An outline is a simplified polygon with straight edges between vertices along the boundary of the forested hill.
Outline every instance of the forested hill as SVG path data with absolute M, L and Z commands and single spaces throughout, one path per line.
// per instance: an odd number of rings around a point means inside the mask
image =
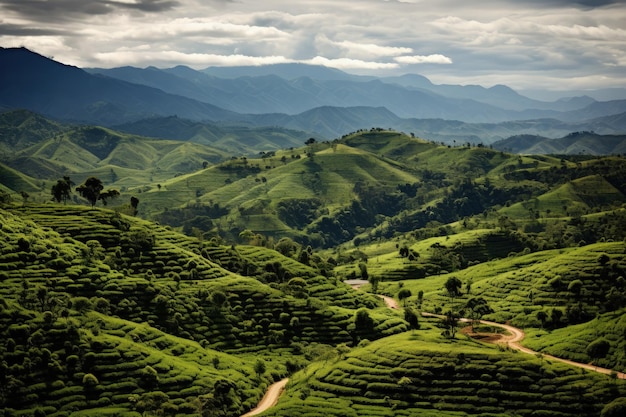
M 307 138 L 301 146 L 265 150 L 253 155 L 233 155 L 202 144 L 142 137 L 101 127 L 58 125 L 23 113 L 12 132 L 25 132 L 30 124 L 39 129 L 40 138 L 16 135 L 14 152 L 0 167 L 0 403 L 4 414 L 50 416 L 110 415 L 239 416 L 254 407 L 270 383 L 289 377 L 286 393 L 269 415 L 394 415 L 481 416 L 514 412 L 520 415 L 620 415 L 626 395 L 626 381 L 548 360 L 545 353 L 618 371 L 625 369 L 626 293 L 626 165 L 622 156 L 516 155 L 484 146 L 461 143 L 448 145 L 381 128 L 356 131 L 330 142 Z M 461 317 L 489 319 L 523 328 L 537 355 L 529 355 L 484 342 L 498 338 L 496 328 L 460 321 Z M 397 299 L 399 309 L 386 308 L 379 294 Z M 441 313 L 446 319 L 422 317 L 421 312 Z M 346 284 L 348 278 L 365 284 L 357 290 Z

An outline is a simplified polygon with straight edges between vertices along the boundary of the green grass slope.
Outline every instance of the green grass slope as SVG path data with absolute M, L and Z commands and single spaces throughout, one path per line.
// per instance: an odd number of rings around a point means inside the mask
M 263 414 L 267 416 L 299 415 L 304 416 L 483 416 L 506 415 L 532 416 L 539 415 L 562 416 L 599 415 L 605 405 L 626 394 L 626 385 L 623 381 L 560 364 L 486 345 L 461 337 L 455 340 L 448 340 L 439 335 L 440 330 L 427 323 L 423 329 L 378 341 L 331 359 L 315 368 L 301 372 L 293 377 L 284 396 L 276 407 Z
M 105 210 L 76 206 L 28 204 L 1 210 L 0 243 L 0 333 L 6 342 L 0 346 L 3 368 L 0 400 L 3 408 L 19 416 L 39 409 L 50 415 L 69 415 L 72 411 L 110 408 L 124 413 L 160 410 L 184 415 L 197 414 L 205 407 L 218 407 L 227 415 L 238 415 L 253 406 L 268 383 L 282 377 L 315 357 L 314 346 L 354 345 L 363 339 L 375 339 L 408 330 L 405 320 L 382 307 L 377 297 L 356 293 L 333 277 L 321 276 L 317 270 L 267 248 L 222 246 L 192 238 L 158 225 Z M 358 311 L 370 318 L 366 326 L 357 322 Z M 267 363 L 262 371 L 257 367 L 259 359 Z

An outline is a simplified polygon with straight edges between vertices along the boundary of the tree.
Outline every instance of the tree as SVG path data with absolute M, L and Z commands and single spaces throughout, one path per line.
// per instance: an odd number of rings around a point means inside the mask
M 266 366 L 264 361 L 260 359 L 259 359 L 255 362 L 254 367 L 254 371 L 256 374 L 258 378 L 266 372 Z
M 419 322 L 418 315 L 410 308 L 405 308 L 404 313 L 404 317 L 405 321 L 407 321 L 412 329 L 419 329 Z
M 355 319 L 355 325 L 356 331 L 360 333 L 365 335 L 369 335 L 373 331 L 374 327 L 374 321 L 370 316 L 367 310 L 362 308 L 356 312 Z
M 379 276 L 370 276 L 369 275 L 368 280 L 371 286 L 372 290 L 373 293 L 377 293 L 378 291 L 379 284 L 381 280 Z
M 606 254 L 602 254 L 598 259 L 598 261 L 600 264 L 600 265 L 604 266 L 610 261 L 610 257 Z
M 279 240 L 275 245 L 274 249 L 279 252 L 285 256 L 290 257 L 294 255 L 298 249 L 298 246 L 291 238 L 285 237 Z
M 448 294 L 453 301 L 456 297 L 461 295 L 461 291 L 462 283 L 460 279 L 456 277 L 452 276 L 453 277 L 448 278 L 444 285 L 445 288 Z
M 113 189 L 112 190 L 108 190 L 100 193 L 97 200 L 101 200 L 104 206 L 108 205 L 107 204 L 107 200 L 117 198 L 120 194 L 121 193 L 117 190 Z
M 100 194 L 104 188 L 101 180 L 95 177 L 89 177 L 84 183 L 76 188 L 76 190 L 81 196 L 89 201 L 92 207 L 94 207 L 100 196 Z
M 471 327 L 473 332 L 475 324 L 479 322 L 484 315 L 489 314 L 494 312 L 483 297 L 473 297 L 466 303 L 465 308 L 469 310 L 469 314 L 471 321 Z
M 608 340 L 604 338 L 600 338 L 595 340 L 588 345 L 586 349 L 586 354 L 593 359 L 599 359 L 603 358 L 607 355 L 609 351 L 611 346 Z
M 551 311 L 551 319 L 552 325 L 557 328 L 563 315 L 563 311 L 559 309 L 555 308 L 554 307 Z
M 368 273 L 367 264 L 364 262 L 359 262 L 358 266 L 361 274 L 361 278 L 365 280 L 368 280 L 369 275 Z
M 20 191 L 20 194 L 23 200 L 23 203 L 26 204 L 30 196 L 27 192 L 23 191 Z
M 64 176 L 63 179 L 59 179 L 56 184 L 52 186 L 51 193 L 54 201 L 66 203 L 67 199 L 69 199 L 73 182 L 71 181 L 69 176 Z
M 548 318 L 548 316 L 546 312 L 542 310 L 541 310 L 536 313 L 536 318 L 541 322 L 541 326 L 542 328 L 545 327 L 545 324 Z
M 138 209 L 139 199 L 133 196 L 132 196 L 130 200 L 130 204 L 133 210 L 133 215 L 137 215 L 138 211 Z
M 451 338 L 455 338 L 456 333 L 459 319 L 458 314 L 450 310 L 446 314 L 443 322 L 445 327 L 443 334 L 446 337 Z
M 404 288 L 398 292 L 398 298 L 401 302 L 402 300 L 405 307 L 406 305 L 406 299 L 407 299 L 412 296 L 411 290 Z

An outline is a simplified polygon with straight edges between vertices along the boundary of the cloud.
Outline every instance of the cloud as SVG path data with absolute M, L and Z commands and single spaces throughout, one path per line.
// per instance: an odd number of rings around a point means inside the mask
M 365 74 L 394 75 L 416 71 L 437 83 L 457 79 L 488 85 L 504 79 L 514 88 L 545 82 L 547 74 L 556 86 L 566 86 L 570 79 L 597 87 L 626 86 L 626 0 L 484 0 L 480 2 L 457 0 L 387 0 L 317 0 L 310 3 L 283 0 L 57 0 L 0 0 L 0 46 L 24 46 L 68 64 L 80 66 L 168 66 L 184 64 L 196 67 L 212 65 L 259 65 L 278 62 L 300 62 L 313 63 Z
M 66 20 L 68 16 L 79 15 L 91 16 L 96 15 L 104 15 L 112 13 L 118 10 L 136 10 L 144 12 L 153 13 L 168 11 L 180 5 L 180 1 L 172 0 L 67 0 L 0 0 L 0 6 L 5 9 L 16 13 L 21 16 L 31 19 L 41 20 L 47 22 L 52 22 L 56 20 Z
M 343 50 L 348 54 L 352 56 L 356 55 L 361 56 L 374 56 L 378 57 L 395 56 L 412 53 L 413 52 L 412 48 L 391 46 L 383 46 L 370 43 L 367 44 L 349 41 L 341 41 L 337 42 L 328 40 L 332 44 Z
M 122 8 L 136 9 L 141 11 L 155 13 L 153 12 L 158 12 L 167 11 L 172 9 L 180 5 L 179 1 L 171 0 L 132 0 L 120 1 L 122 0 L 114 1 L 112 0 L 105 3 Z
M 211 66 L 258 66 L 283 63 L 289 63 L 294 61 L 281 56 L 272 56 L 256 57 L 237 54 L 226 55 L 195 53 L 184 53 L 172 50 L 152 52 L 149 45 L 144 45 L 132 50 L 119 50 L 111 52 L 98 53 L 94 54 L 94 58 L 101 62 L 106 62 L 115 66 L 130 65 L 141 66 L 142 63 L 151 62 L 157 65 L 169 66 L 178 65 L 185 65 L 199 69 Z
M 365 69 L 370 70 L 393 69 L 398 68 L 398 64 L 358 60 L 347 58 L 343 58 L 329 59 L 321 56 L 317 56 L 309 60 L 302 61 L 302 63 L 306 63 L 312 65 L 318 65 L 345 70 L 363 70 Z
M 396 62 L 404 64 L 452 64 L 452 60 L 448 57 L 440 54 L 432 54 L 425 56 L 420 55 L 408 56 L 402 56 L 394 58 Z

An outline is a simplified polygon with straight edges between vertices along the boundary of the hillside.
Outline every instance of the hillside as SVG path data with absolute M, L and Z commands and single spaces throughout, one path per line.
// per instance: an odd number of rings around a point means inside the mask
M 381 128 L 355 131 L 331 142 L 308 139 L 306 145 L 227 157 L 220 151 L 195 142 L 146 138 L 101 127 L 62 125 L 53 137 L 25 142 L 3 166 L 0 200 L 0 337 L 1 364 L 0 407 L 12 415 L 166 415 L 239 416 L 256 404 L 269 384 L 289 376 L 285 395 L 267 415 L 507 415 L 598 415 L 617 406 L 626 393 L 625 381 L 549 361 L 541 355 L 553 355 L 620 371 L 626 367 L 623 338 L 626 301 L 626 167 L 623 157 L 522 156 L 464 143 L 449 146 Z M 480 317 L 525 328 L 527 344 L 542 353 L 537 357 L 486 343 L 496 329 L 478 325 L 486 340 L 472 338 L 461 317 Z M 74 184 L 95 174 L 107 189 L 120 188 L 120 198 L 94 207 L 71 186 L 68 201 L 51 202 L 50 187 L 70 172 Z M 394 297 L 402 308 L 389 310 L 375 293 Z M 350 279 L 367 281 L 358 291 L 343 282 Z M 421 317 L 420 312 L 447 314 L 448 320 Z
M 315 270 L 261 248 L 230 248 L 205 244 L 158 226 L 107 211 L 56 205 L 6 208 L 2 212 L 2 338 L 8 342 L 1 347 L 5 387 L 1 399 L 4 409 L 26 409 L 38 406 L 48 414 L 103 407 L 131 410 L 155 405 L 140 405 L 159 395 L 159 407 L 165 407 L 163 396 L 171 402 L 170 408 L 196 412 L 205 401 L 222 401 L 229 413 L 242 412 L 258 400 L 267 381 L 285 374 L 287 367 L 304 361 L 299 352 L 281 358 L 278 354 L 296 349 L 294 343 L 352 343 L 362 333 L 352 325 L 357 307 L 375 307 L 377 299 L 354 293 L 333 278 L 320 277 Z M 407 329 L 401 318 L 373 311 L 371 316 L 377 325 L 366 334 L 371 339 Z M 277 364 L 267 373 L 252 370 L 259 357 Z M 239 271 L 243 266 L 246 277 L 227 270 Z
M 568 155 L 598 155 L 621 154 L 626 150 L 626 135 L 600 135 L 593 132 L 574 132 L 562 138 L 551 139 L 546 137 L 526 135 L 516 136 L 493 143 L 493 148 L 501 150 L 521 154 L 545 154 Z
M 132 121 L 154 115 L 177 115 L 198 120 L 231 119 L 235 114 L 206 103 L 199 102 L 183 97 L 169 94 L 157 89 L 90 74 L 79 68 L 65 65 L 49 59 L 23 48 L 1 48 L 0 53 L 0 104 L 12 108 L 23 108 L 55 118 L 68 121 L 108 124 L 118 124 L 124 121 Z

